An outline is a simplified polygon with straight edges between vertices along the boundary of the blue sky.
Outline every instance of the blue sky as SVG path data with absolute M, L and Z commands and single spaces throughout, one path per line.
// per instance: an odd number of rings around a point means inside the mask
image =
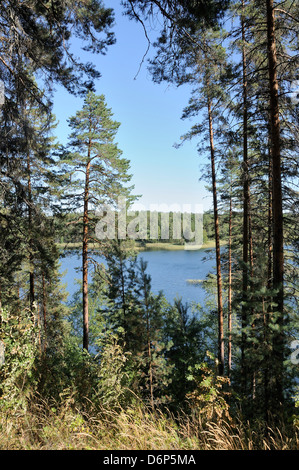
M 105 0 L 105 6 L 115 8 L 116 24 L 114 28 L 117 41 L 115 45 L 110 46 L 106 56 L 94 55 L 91 59 L 102 75 L 96 86 L 96 93 L 105 95 L 108 107 L 112 109 L 115 119 L 121 123 L 116 139 L 124 157 L 131 161 L 132 182 L 135 186 L 135 194 L 141 194 L 140 203 L 148 209 L 155 204 L 177 205 L 189 204 L 193 208 L 197 204 L 202 204 L 204 210 L 211 208 L 211 195 L 204 189 L 205 183 L 199 180 L 200 174 L 200 163 L 204 163 L 203 156 L 199 157 L 196 147 L 196 141 L 186 143 L 179 149 L 174 148 L 174 144 L 180 140 L 180 136 L 190 129 L 192 122 L 181 120 L 182 109 L 187 105 L 190 94 L 189 86 L 178 88 L 164 83 L 159 85 L 152 82 L 145 60 L 136 78 L 141 61 L 147 49 L 147 40 L 141 25 L 123 16 L 119 0 Z M 54 102 L 54 112 L 59 123 L 57 133 L 60 143 L 66 143 L 69 130 L 66 120 L 82 107 L 82 99 L 73 97 L 58 87 Z

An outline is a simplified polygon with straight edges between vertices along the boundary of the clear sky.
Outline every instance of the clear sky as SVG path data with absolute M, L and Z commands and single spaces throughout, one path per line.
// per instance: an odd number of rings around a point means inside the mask
M 166 83 L 158 85 L 153 82 L 147 68 L 146 59 L 137 75 L 142 59 L 147 49 L 147 40 L 141 25 L 125 17 L 119 0 L 105 0 L 105 6 L 114 8 L 116 20 L 114 29 L 117 42 L 108 48 L 107 56 L 93 55 L 92 60 L 102 75 L 96 84 L 96 93 L 105 95 L 108 107 L 112 109 L 115 119 L 121 123 L 116 139 L 124 157 L 131 161 L 132 182 L 135 186 L 135 194 L 142 195 L 139 202 L 147 209 L 156 204 L 170 206 L 177 203 L 183 209 L 184 204 L 190 205 L 193 211 L 196 204 L 202 204 L 205 211 L 211 208 L 211 195 L 205 189 L 205 182 L 199 181 L 200 173 L 200 163 L 207 163 L 197 152 L 196 141 L 188 142 L 178 149 L 174 148 L 174 144 L 180 141 L 180 136 L 190 129 L 192 122 L 181 120 L 182 109 L 188 104 L 191 90 L 187 87 L 177 88 Z M 57 130 L 60 143 L 66 143 L 69 130 L 66 120 L 82 107 L 83 100 L 72 96 L 57 87 L 54 103 L 54 112 L 59 123 Z M 153 47 L 149 53 L 154 52 Z

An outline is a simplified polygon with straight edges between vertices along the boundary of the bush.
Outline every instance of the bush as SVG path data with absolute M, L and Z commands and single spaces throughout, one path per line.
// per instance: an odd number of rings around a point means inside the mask
M 0 403 L 2 407 L 16 410 L 20 408 L 26 408 L 27 404 L 26 398 L 30 395 L 36 384 L 35 377 L 33 371 L 37 352 L 38 330 L 31 312 L 27 309 L 25 309 L 14 315 L 6 310 L 2 310 L 1 315 L 1 339 L 5 348 L 4 362 L 0 367 Z
M 217 420 L 225 418 L 230 419 L 229 407 L 227 399 L 230 395 L 230 393 L 224 390 L 225 385 L 229 385 L 229 379 L 226 377 L 218 376 L 215 370 L 209 366 L 206 362 L 199 364 L 192 368 L 189 368 L 189 373 L 188 380 L 195 382 L 195 387 L 194 391 L 188 394 L 187 397 L 192 407 L 195 407 L 208 421 L 216 419 Z

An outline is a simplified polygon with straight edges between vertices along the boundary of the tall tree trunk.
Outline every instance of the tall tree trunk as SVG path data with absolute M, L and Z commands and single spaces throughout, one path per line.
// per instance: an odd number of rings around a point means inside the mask
M 28 203 L 27 201 L 28 209 L 28 233 L 29 255 L 29 300 L 30 310 L 34 313 L 33 311 L 35 307 L 35 300 L 34 259 L 33 250 L 34 252 L 32 233 L 33 222 L 32 205 L 33 198 L 32 197 L 31 172 L 30 144 L 31 145 L 30 139 L 30 135 L 28 131 L 29 127 L 29 123 L 28 112 L 26 108 L 26 103 L 22 101 L 21 110 L 22 108 L 23 127 L 25 140 L 27 172 L 27 181 Z
M 272 190 L 273 186 L 272 169 L 272 162 L 270 146 L 269 147 L 269 162 L 268 185 L 269 190 L 268 199 L 268 257 L 267 280 L 267 288 L 270 289 L 272 288 L 272 251 L 273 249 L 272 232 L 273 217 L 272 212 L 272 200 L 273 196 L 272 195 L 273 191 Z
M 121 289 L 122 307 L 123 317 L 123 321 L 124 333 L 125 343 L 127 344 L 129 343 L 129 339 L 128 337 L 130 332 L 128 331 L 127 312 L 126 294 L 125 279 L 125 275 L 124 271 L 125 267 L 124 264 L 123 255 L 121 252 L 120 265 L 120 269 Z M 120 249 L 121 249 L 121 241 L 118 241 Z
M 252 218 L 252 211 L 251 202 L 252 200 L 250 190 L 250 183 L 249 181 L 248 192 L 248 232 L 249 252 L 249 261 L 250 273 L 251 283 L 253 278 L 254 272 L 254 264 L 253 243 L 253 239 Z M 250 282 L 248 282 L 248 283 L 250 287 Z
M 269 194 L 268 197 L 268 254 L 267 277 L 267 289 L 269 292 L 272 288 L 272 168 L 271 151 L 269 145 L 269 156 L 268 189 Z M 267 421 L 269 417 L 269 401 L 270 397 L 269 380 L 269 369 L 270 358 L 268 353 L 269 333 L 269 312 L 271 311 L 271 307 L 269 304 L 268 307 L 264 309 L 264 341 L 266 352 L 266 363 L 264 369 L 264 389 L 265 411 L 265 420 Z
M 241 376 L 242 392 L 246 395 L 247 383 L 246 347 L 247 338 L 246 331 L 248 320 L 247 316 L 248 276 L 248 267 L 249 235 L 248 231 L 249 225 L 249 189 L 248 166 L 248 114 L 247 91 L 247 69 L 245 43 L 245 31 L 244 8 L 244 0 L 242 0 L 242 13 L 241 17 L 242 39 L 242 69 L 243 91 L 243 235 L 242 258 L 243 263 L 242 274 L 242 291 L 243 301 L 241 325 L 242 323 L 241 346 Z
M 42 273 L 42 293 L 43 291 L 42 297 L 42 301 L 43 319 L 44 339 L 44 351 L 46 351 L 47 345 L 47 309 L 46 292 L 45 275 L 43 271 Z
M 85 181 L 84 201 L 83 224 L 83 244 L 82 255 L 83 277 L 83 349 L 88 351 L 89 343 L 89 320 L 88 297 L 88 235 L 88 230 L 89 214 L 88 210 L 89 198 L 89 190 L 90 168 L 90 156 L 91 142 L 89 142 L 88 154 L 88 158 L 86 166 Z
M 153 382 L 153 373 L 152 358 L 151 341 L 150 328 L 150 324 L 149 307 L 147 297 L 146 287 L 144 287 L 145 309 L 146 307 L 146 318 L 147 340 L 147 348 L 148 360 L 149 374 L 150 396 L 150 401 L 152 409 L 154 409 L 154 403 Z
M 248 275 L 248 287 L 251 294 L 254 292 L 253 267 L 254 269 L 253 244 L 252 216 L 250 185 L 248 181 L 248 228 L 249 260 L 248 271 L 250 274 L 250 278 Z M 256 397 L 256 380 L 257 372 L 256 366 L 252 369 L 251 367 L 251 378 L 250 376 L 251 389 L 250 391 L 253 401 Z M 252 305 L 250 305 L 250 298 L 251 297 L 247 296 L 248 304 L 247 309 L 251 318 L 254 318 L 254 309 Z M 254 327 L 255 322 L 251 320 L 250 326 L 252 335 L 254 336 L 255 325 Z M 256 349 L 258 347 L 253 345 L 253 349 Z M 248 368 L 246 364 L 248 373 L 249 366 Z M 249 171 L 248 176 L 249 178 Z
M 28 180 L 27 184 L 28 196 L 28 225 L 29 247 L 29 270 L 30 268 L 29 277 L 29 296 L 30 308 L 33 313 L 35 305 L 35 290 L 34 267 L 33 245 L 32 232 L 33 221 L 32 212 L 32 197 L 31 174 L 31 170 L 30 153 L 28 148 L 27 153 L 27 166 Z M 25 131 L 27 145 L 29 148 L 29 144 L 27 136 L 27 123 L 25 123 L 26 128 Z
M 219 374 L 223 376 L 224 370 L 224 344 L 223 321 L 223 308 L 222 289 L 221 266 L 220 244 L 219 227 L 219 223 L 217 199 L 216 174 L 215 169 L 215 153 L 213 131 L 213 122 L 210 97 L 208 100 L 208 107 L 209 129 L 210 147 L 211 161 L 212 183 L 213 199 L 214 219 L 215 233 L 216 255 L 217 286 L 218 314 L 218 348 Z
M 284 272 L 283 228 L 282 191 L 282 185 L 281 178 L 282 174 L 281 165 L 280 127 L 279 112 L 278 84 L 277 75 L 277 59 L 275 35 L 275 21 L 273 0 L 266 0 L 267 14 L 267 38 L 268 60 L 269 84 L 270 106 L 270 135 L 272 166 L 272 190 L 273 230 L 273 289 L 277 292 L 274 296 L 274 301 L 277 305 L 274 309 L 277 319 L 278 333 L 274 334 L 273 341 L 273 367 L 274 365 L 273 374 L 275 391 L 274 402 L 278 403 L 282 403 L 283 399 L 283 382 L 284 338 L 283 330 L 284 288 L 283 290 Z
M 228 378 L 231 374 L 232 362 L 232 261 L 231 257 L 232 253 L 232 246 L 231 248 L 232 242 L 232 195 L 230 189 L 230 197 L 229 220 L 229 236 L 228 259 Z

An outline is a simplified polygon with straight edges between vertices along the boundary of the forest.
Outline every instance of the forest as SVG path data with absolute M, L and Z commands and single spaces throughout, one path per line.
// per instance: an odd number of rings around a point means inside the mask
M 101 84 L 101 70 L 80 58 L 80 50 L 72 51 L 73 39 L 94 57 L 108 53 L 118 39 L 113 10 L 105 5 L 105 0 L 7 0 L 0 3 L 0 242 L 0 450 L 299 450 L 299 431 L 298 202 L 298 2 L 291 0 L 120 0 L 114 4 L 133 23 L 139 25 L 155 55 L 141 59 L 154 83 L 190 87 L 190 97 L 182 112 L 182 121 L 193 120 L 189 132 L 179 137 L 179 147 L 192 140 L 196 143 L 199 158 L 209 156 L 203 173 L 198 175 L 206 184 L 212 196 L 212 210 L 203 213 L 203 244 L 214 248 L 215 268 L 202 282 L 207 295 L 205 304 L 186 303 L 179 297 L 169 302 L 162 291 L 153 293 L 147 262 L 137 256 L 138 250 L 154 243 L 184 244 L 184 235 L 161 240 L 161 213 L 157 221 L 157 239 L 142 235 L 134 241 L 126 233 L 116 236 L 98 237 L 96 228 L 105 213 L 98 210 L 109 205 L 117 214 L 117 200 L 124 198 L 128 213 L 140 196 L 135 193 L 129 160 L 117 143 L 119 124 L 104 95 L 95 93 L 95 84 Z M 82 98 L 82 107 L 68 119 L 68 144 L 58 141 L 56 119 L 53 112 L 55 84 L 64 87 L 65 93 Z M 60 269 L 61 258 L 74 250 L 81 256 L 80 281 L 75 295 L 68 300 Z M 149 33 L 155 25 L 157 38 L 152 45 Z M 93 255 L 100 255 L 106 263 L 98 263 Z M 173 228 L 175 213 L 170 214 L 170 223 Z

